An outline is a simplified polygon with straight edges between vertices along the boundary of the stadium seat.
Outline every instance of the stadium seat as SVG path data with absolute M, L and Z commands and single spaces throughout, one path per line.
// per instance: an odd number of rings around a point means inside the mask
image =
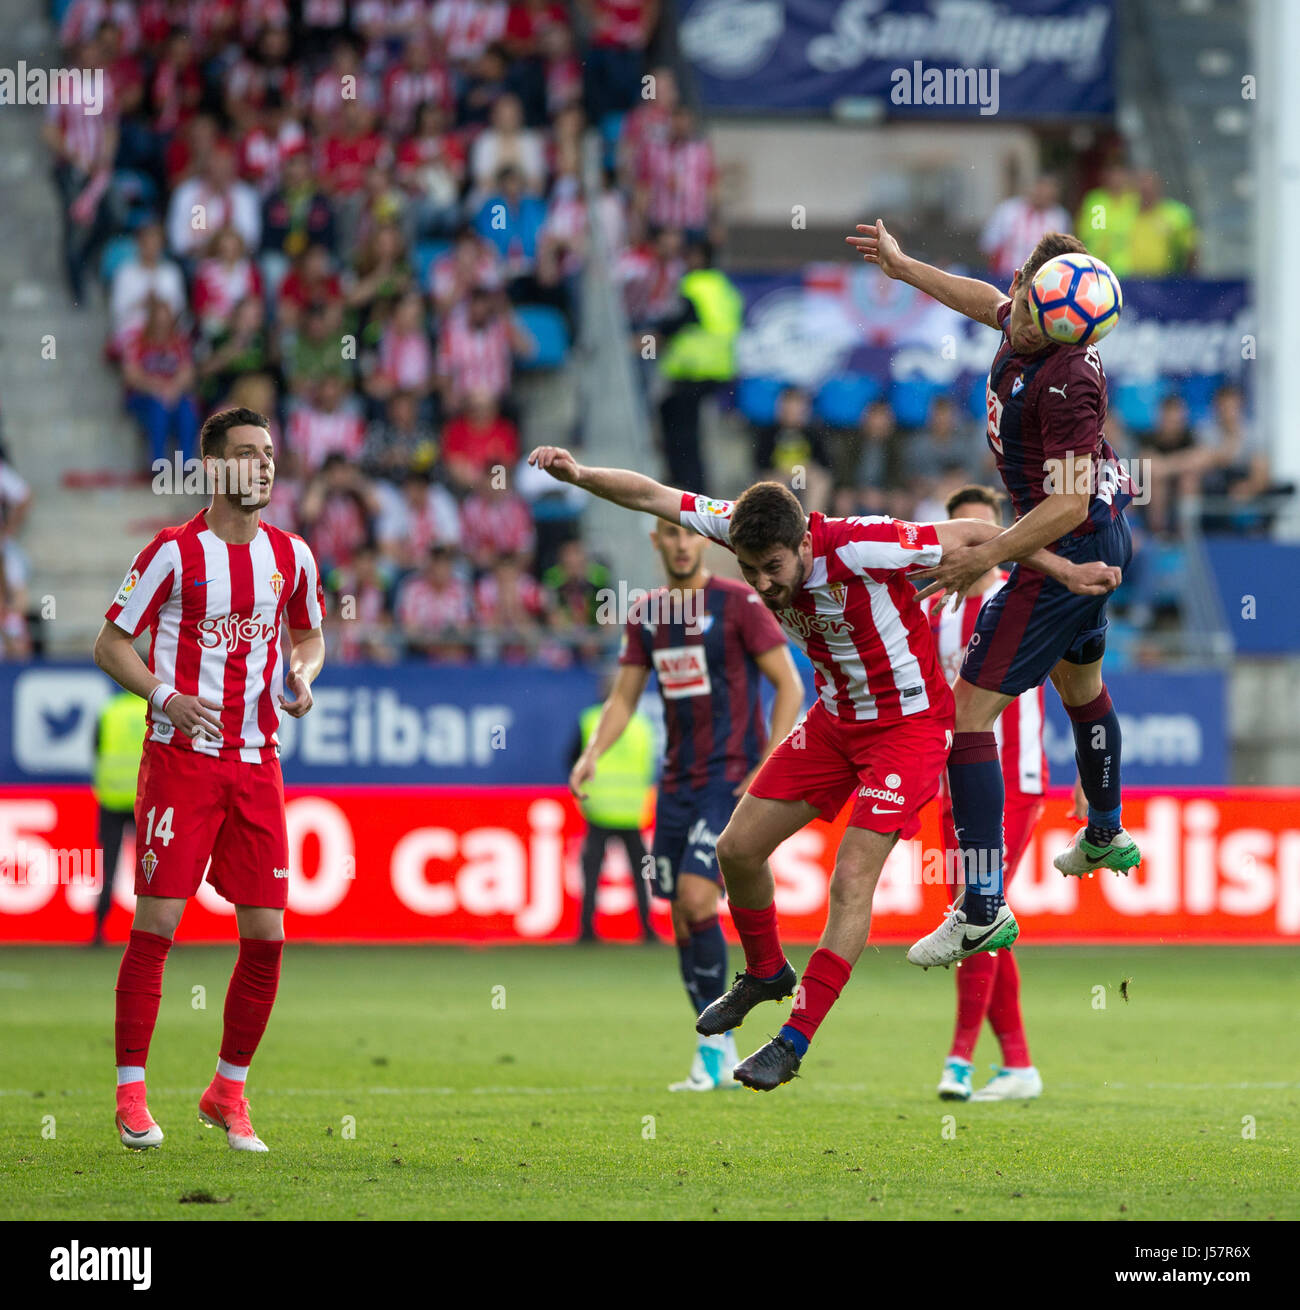
M 736 406 L 749 422 L 755 425 L 764 426 L 774 422 L 778 397 L 787 384 L 779 379 L 764 377 L 744 377 L 739 380 L 736 389 Z
M 1160 379 L 1128 381 L 1110 385 L 1110 397 L 1116 411 L 1127 428 L 1132 432 L 1143 433 L 1151 431 L 1156 424 L 1159 405 L 1167 391 L 1167 385 Z
M 568 357 L 570 344 L 568 327 L 562 314 L 552 306 L 534 305 L 517 306 L 516 313 L 523 327 L 532 337 L 536 346 L 535 353 L 531 357 L 519 360 L 519 367 L 525 369 L 550 369 L 562 367 Z
M 971 416 L 983 421 L 987 419 L 987 374 L 974 374 L 965 386 L 965 400 L 967 409 Z
M 117 270 L 134 258 L 136 253 L 136 239 L 129 235 L 115 235 L 106 242 L 100 259 L 100 274 L 105 283 L 111 283 Z
M 914 378 L 905 380 L 896 380 L 892 385 L 890 399 L 898 425 L 908 428 L 920 428 L 926 424 L 933 399 L 947 390 L 946 385 L 923 378 Z
M 842 374 L 828 379 L 817 392 L 814 402 L 814 412 L 833 427 L 851 428 L 858 425 L 863 409 L 882 394 L 882 387 L 875 378 L 864 374 Z
M 610 112 L 603 117 L 600 124 L 600 131 L 603 144 L 602 161 L 604 167 L 611 168 L 617 167 L 618 145 L 622 130 L 625 115 L 621 112 Z
M 433 263 L 451 249 L 452 242 L 433 240 L 419 242 L 414 248 L 414 263 L 418 286 L 422 291 L 427 289 L 429 273 Z
M 1179 391 L 1187 407 L 1189 424 L 1194 427 L 1209 419 L 1212 415 L 1214 394 L 1225 381 L 1224 375 L 1219 374 L 1210 375 L 1194 375 L 1183 380 L 1179 386 Z

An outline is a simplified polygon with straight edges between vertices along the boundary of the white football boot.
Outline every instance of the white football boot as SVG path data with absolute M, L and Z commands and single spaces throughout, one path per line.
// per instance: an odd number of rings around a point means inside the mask
M 1140 863 L 1141 853 L 1132 837 L 1123 829 L 1118 830 L 1107 844 L 1100 846 L 1086 839 L 1086 827 L 1077 831 L 1069 847 L 1053 859 L 1053 864 L 1064 876 L 1089 876 L 1099 869 L 1109 869 L 1126 874 Z
M 973 1062 L 956 1057 L 949 1056 L 945 1061 L 941 1078 L 937 1088 L 940 1099 L 947 1101 L 965 1101 L 970 1099 L 972 1094 Z
M 970 1096 L 971 1102 L 985 1102 L 1030 1099 L 1040 1097 L 1044 1089 L 1041 1076 L 1035 1067 L 1013 1068 L 995 1066 L 995 1076 L 984 1086 Z
M 729 1032 L 721 1035 L 700 1038 L 688 1077 L 684 1080 L 670 1085 L 669 1091 L 686 1091 L 705 1092 L 738 1088 L 740 1084 L 733 1078 L 732 1071 L 739 1060 L 733 1034 Z
M 938 928 L 914 944 L 907 952 L 907 961 L 925 969 L 939 965 L 947 967 L 979 952 L 994 950 L 1012 945 L 1019 935 L 1019 927 L 1009 907 L 1005 903 L 999 909 L 992 925 L 985 926 L 968 925 L 964 911 L 952 906 Z

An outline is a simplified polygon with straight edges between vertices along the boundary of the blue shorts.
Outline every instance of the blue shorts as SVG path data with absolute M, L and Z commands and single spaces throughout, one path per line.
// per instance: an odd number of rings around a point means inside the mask
M 1107 596 L 1079 596 L 1041 573 L 1014 565 L 1005 584 L 983 605 L 963 660 L 960 677 L 975 686 L 1013 696 L 1043 684 L 1059 661 L 1088 665 L 1101 657 L 1105 647 Z M 1099 531 L 1056 544 L 1055 552 L 1077 563 L 1099 561 L 1127 569 L 1132 555 L 1131 534 L 1122 514 Z
M 733 794 L 734 783 L 722 783 L 700 790 L 689 789 L 670 793 L 661 790 L 657 799 L 653 845 L 653 874 L 651 888 L 654 895 L 670 900 L 675 898 L 678 874 L 686 873 L 706 878 L 720 884 L 721 878 L 716 856 L 716 844 L 740 799 Z

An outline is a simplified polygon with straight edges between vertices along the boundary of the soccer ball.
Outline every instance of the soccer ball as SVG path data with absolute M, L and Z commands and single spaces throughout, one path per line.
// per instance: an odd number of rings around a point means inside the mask
M 1097 341 L 1109 333 L 1118 321 L 1123 307 L 1122 294 L 1118 280 L 1106 264 L 1093 256 L 1081 253 L 1068 253 L 1049 260 L 1035 273 L 1028 291 L 1028 301 L 1035 324 L 1051 340 L 1060 344 L 1079 345 Z

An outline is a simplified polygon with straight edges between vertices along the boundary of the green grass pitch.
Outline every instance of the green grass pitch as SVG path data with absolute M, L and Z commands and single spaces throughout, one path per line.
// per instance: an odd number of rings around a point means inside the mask
M 0 953 L 0 1201 L 9 1218 L 882 1218 L 1300 1218 L 1300 953 L 1285 949 L 1037 948 L 1020 950 L 1029 1038 L 1047 1093 L 1036 1103 L 949 1105 L 934 1095 L 954 1008 L 952 974 L 907 967 L 900 947 L 869 949 L 805 1061 L 802 1078 L 772 1093 L 669 1094 L 666 1085 L 686 1074 L 694 1033 L 671 947 L 452 949 L 289 948 L 279 1000 L 249 1084 L 254 1123 L 272 1153 L 239 1155 L 196 1119 L 196 1099 L 212 1073 L 234 948 L 185 948 L 173 950 L 150 1065 L 150 1107 L 168 1135 L 162 1149 L 136 1155 L 119 1147 L 113 1125 L 112 991 L 120 950 L 13 949 Z M 765 1005 L 737 1033 L 742 1056 L 774 1032 L 785 1010 Z M 987 1033 L 976 1054 L 980 1083 L 998 1054 Z

